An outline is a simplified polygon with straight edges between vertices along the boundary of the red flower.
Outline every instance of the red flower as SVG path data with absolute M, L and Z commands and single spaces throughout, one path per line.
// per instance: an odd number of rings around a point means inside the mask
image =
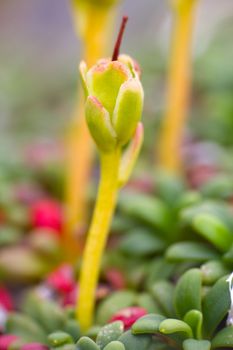
M 130 328 L 136 321 L 138 319 L 147 314 L 147 310 L 141 307 L 133 306 L 134 307 L 129 307 L 122 309 L 115 314 L 110 320 L 109 322 L 120 321 L 122 321 L 124 324 L 124 329 L 126 330 Z
M 61 232 L 63 218 L 61 206 L 57 201 L 50 199 L 43 199 L 45 200 L 40 200 L 34 203 L 31 208 L 31 218 L 32 226 L 35 228 L 50 228 L 54 230 L 59 233 Z
M 67 264 L 63 264 L 54 271 L 48 275 L 47 279 L 47 283 L 55 290 L 58 292 L 63 293 L 68 293 L 72 291 L 75 287 L 75 281 L 73 273 L 73 270 L 71 266 Z
M 9 346 L 17 340 L 19 339 L 16 335 L 8 334 L 4 334 L 6 335 L 1 335 L 0 338 L 0 350 L 8 350 Z

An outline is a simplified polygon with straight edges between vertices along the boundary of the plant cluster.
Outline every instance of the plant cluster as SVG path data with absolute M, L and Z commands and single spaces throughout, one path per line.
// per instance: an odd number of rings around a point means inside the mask
M 123 18 L 112 56 L 103 59 L 105 48 L 98 44 L 99 38 L 106 38 L 106 30 L 111 11 L 118 1 L 108 0 L 72 0 L 76 30 L 84 42 L 84 60 L 80 64 L 80 73 L 84 94 L 78 98 L 78 124 L 75 116 L 68 138 L 67 174 L 65 175 L 66 201 L 65 211 L 52 186 L 48 188 L 48 172 L 44 177 L 38 169 L 30 177 L 26 187 L 21 187 L 25 178 L 18 175 L 19 183 L 12 189 L 15 180 L 0 188 L 0 246 L 0 277 L 10 285 L 0 287 L 0 350 L 206 350 L 233 348 L 233 221 L 232 210 L 233 186 L 230 171 L 221 172 L 217 161 L 210 165 L 198 160 L 185 164 L 182 155 L 182 134 L 187 115 L 191 81 L 190 77 L 191 37 L 193 29 L 195 4 L 199 1 L 172 0 L 171 4 L 175 21 L 172 56 L 168 84 L 167 109 L 159 143 L 159 159 L 161 170 L 146 179 L 130 181 L 130 177 L 141 148 L 143 139 L 143 126 L 141 122 L 144 98 L 140 67 L 134 59 L 127 55 L 120 54 L 120 46 L 128 17 Z M 80 235 L 82 223 L 86 221 L 86 200 L 83 196 L 89 177 L 92 160 L 91 140 L 96 144 L 100 159 L 100 177 L 96 199 L 85 245 Z M 195 156 L 198 143 L 190 142 L 186 146 L 187 158 L 192 151 Z M 77 152 L 81 144 L 84 148 L 84 156 L 77 161 Z M 29 283 L 30 287 L 24 291 L 25 283 Z M 118 194 L 124 185 L 125 192 Z M 31 285 L 39 280 L 41 284 Z M 31 229 L 33 234 L 26 235 Z

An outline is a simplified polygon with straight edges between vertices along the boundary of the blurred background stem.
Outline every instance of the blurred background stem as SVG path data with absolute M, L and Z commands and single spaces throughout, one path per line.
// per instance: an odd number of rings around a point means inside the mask
M 158 154 L 159 164 L 162 169 L 174 173 L 180 173 L 182 166 L 181 148 L 183 133 L 188 112 L 191 81 L 191 61 L 192 41 L 194 22 L 195 6 L 198 0 L 171 0 L 174 7 L 174 24 L 172 30 L 173 34 L 170 57 L 170 63 L 167 86 L 167 97 L 166 110 L 162 126 L 160 138 L 158 145 Z
M 65 194 L 65 206 L 66 210 L 64 228 L 64 246 L 66 253 L 68 259 L 72 261 L 77 258 L 77 255 L 80 250 L 80 245 L 78 241 L 74 239 L 76 232 L 78 236 L 85 227 L 87 216 L 87 205 L 88 189 L 93 161 L 93 155 L 92 142 L 86 125 L 84 113 L 84 99 L 80 90 L 77 97 L 77 103 L 67 136 L 67 158 L 66 171 Z M 73 16 L 76 33 L 81 38 L 83 45 L 83 51 L 82 58 L 86 61 L 88 66 L 93 65 L 99 58 L 107 56 L 106 55 L 110 39 L 112 35 L 112 28 L 114 25 L 114 20 L 116 9 L 111 7 L 100 7 L 88 4 L 79 4 L 79 1 L 73 1 Z

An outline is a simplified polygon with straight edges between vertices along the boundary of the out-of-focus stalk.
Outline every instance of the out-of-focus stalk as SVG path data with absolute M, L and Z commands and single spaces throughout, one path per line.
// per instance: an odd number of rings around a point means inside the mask
M 158 150 L 159 165 L 163 169 L 173 173 L 180 173 L 182 165 L 181 152 L 181 145 L 184 127 L 188 111 L 191 82 L 191 59 L 192 39 L 194 23 L 195 6 L 199 0 L 171 0 L 174 13 L 174 20 L 172 44 L 170 57 L 170 68 L 168 78 L 167 105 L 159 142 L 156 146 Z
M 92 142 L 85 122 L 84 113 L 84 99 L 81 91 L 77 97 L 77 103 L 67 136 L 67 162 L 66 169 L 65 202 L 64 247 L 67 257 L 71 261 L 77 258 L 77 254 L 80 250 L 79 243 L 74 238 L 75 233 L 80 233 L 85 225 L 87 213 L 87 194 L 93 160 Z M 107 6 L 102 5 L 89 0 L 72 0 L 72 6 L 74 23 L 77 36 L 81 38 L 83 46 L 83 57 L 88 65 L 92 65 L 97 60 L 101 57 L 106 55 L 108 45 L 112 32 L 112 27 L 114 24 L 115 7 L 111 4 Z

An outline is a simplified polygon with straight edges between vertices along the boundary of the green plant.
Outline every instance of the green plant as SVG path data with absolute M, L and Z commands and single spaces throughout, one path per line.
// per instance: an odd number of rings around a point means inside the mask
M 83 330 L 88 329 L 92 323 L 95 300 L 95 291 L 99 275 L 100 263 L 116 204 L 118 191 L 120 187 L 126 183 L 131 172 L 142 142 L 143 132 L 142 124 L 139 121 L 141 117 L 143 102 L 143 90 L 133 60 L 127 56 L 119 56 L 119 50 L 122 37 L 127 18 L 123 18 L 122 25 L 113 55 L 112 60 L 107 59 L 103 59 L 97 62 L 98 63 L 88 70 L 86 64 L 82 61 L 80 68 L 86 99 L 85 110 L 87 123 L 91 134 L 99 150 L 101 161 L 101 176 L 95 209 L 88 236 L 83 258 L 81 270 L 79 296 L 77 304 L 77 315 Z M 129 145 L 122 155 L 123 147 L 129 143 Z

